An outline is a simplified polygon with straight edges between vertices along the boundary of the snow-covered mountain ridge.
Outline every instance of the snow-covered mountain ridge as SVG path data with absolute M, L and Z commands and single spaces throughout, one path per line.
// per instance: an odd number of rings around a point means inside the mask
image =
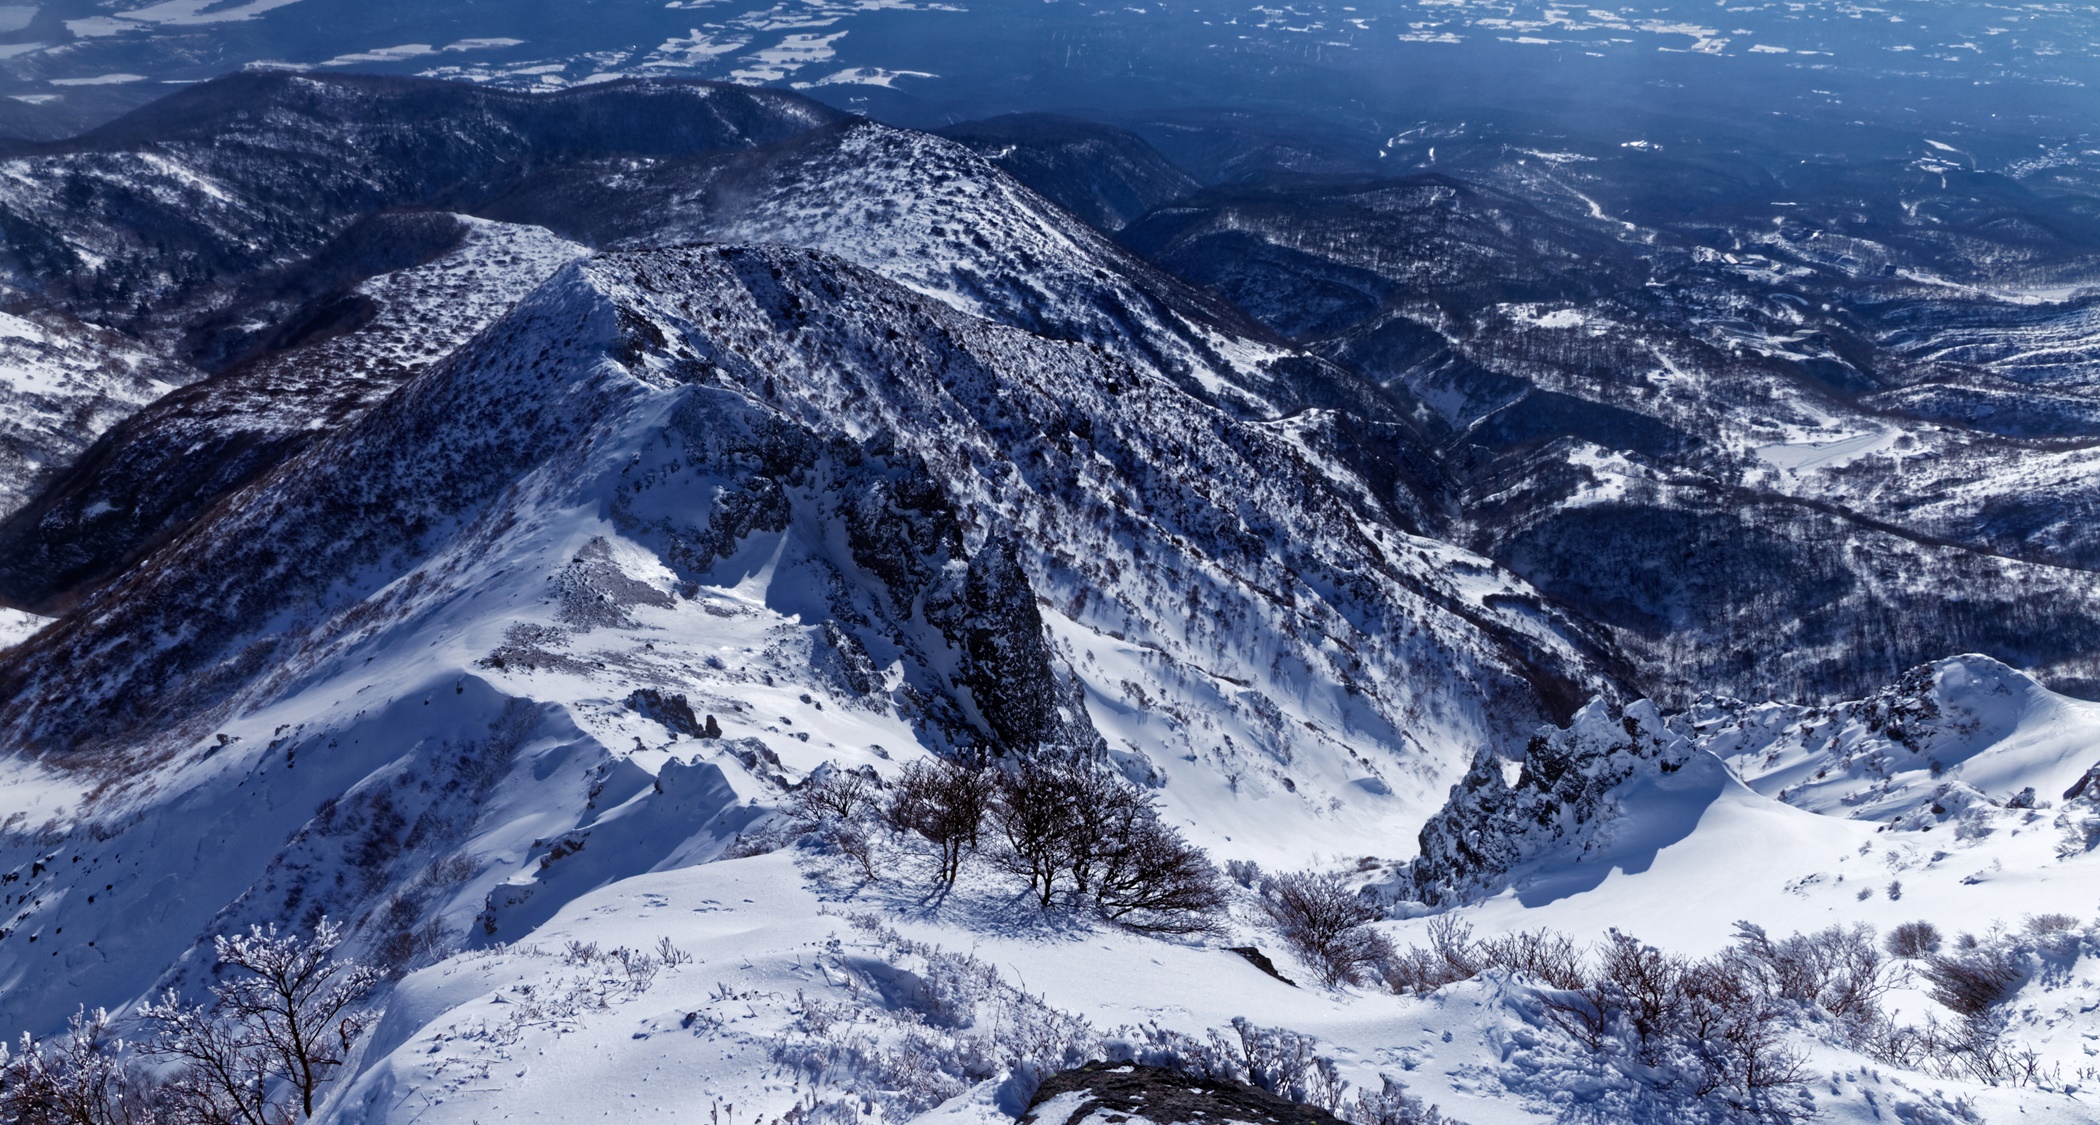
M 278 288 L 240 320 L 253 269 L 196 281 L 189 311 L 131 327 L 153 346 L 227 365 L 119 422 L 0 531 L 1 567 L 44 582 L 54 620 L 0 652 L 0 1023 L 50 1032 L 80 1002 L 130 1007 L 165 988 L 196 997 L 215 979 L 210 937 L 264 922 L 349 925 L 348 953 L 385 969 L 370 1027 L 318 1115 L 337 1122 L 658 1115 L 722 1103 L 759 1122 L 1012 1118 L 1042 1073 L 1094 1060 L 1239 1072 L 1380 1125 L 1422 1117 L 1426 1101 L 1465 1121 L 1750 1120 L 1760 1111 L 1675 1084 L 1694 1071 L 1645 1039 L 1586 1042 L 1565 1022 L 1587 986 L 1485 961 L 1418 996 L 1398 947 L 1329 979 L 1282 919 L 1278 877 L 1322 871 L 1389 944 L 1554 927 L 1585 947 L 1620 929 L 1697 957 L 1731 948 L 1737 920 L 1787 932 L 1926 921 L 2020 970 L 1991 1008 L 1993 1043 L 2032 1045 L 2034 1072 L 1980 1074 L 1923 1049 L 1908 1060 L 1813 999 L 1764 1010 L 1811 1075 L 1781 1093 L 1836 1120 L 2083 1119 L 2097 935 L 2055 913 L 2092 907 L 2100 714 L 1985 656 L 1929 664 L 1863 701 L 1807 705 L 1707 699 L 1676 714 L 1639 699 L 1623 645 L 1510 570 L 1447 539 L 1482 466 L 1448 456 L 1433 405 L 1300 347 L 1077 220 L 963 143 L 803 112 L 784 95 L 698 151 L 485 151 L 415 188 L 444 210 L 269 219 Z M 927 762 L 991 763 L 989 775 L 1062 756 L 1100 763 L 1229 874 L 1207 931 L 1151 937 L 1018 891 L 987 821 L 953 888 L 937 886 L 922 829 L 810 812 L 808 794 L 848 776 L 884 802 Z M 1521 440 L 1527 471 L 1627 480 L 1653 468 L 1606 444 Z M 1908 1028 L 1945 1006 L 1893 963 L 1887 1014 Z M 138 232 L 49 202 L 88 239 Z M 608 98 L 728 101 L 733 93 L 635 89 Z

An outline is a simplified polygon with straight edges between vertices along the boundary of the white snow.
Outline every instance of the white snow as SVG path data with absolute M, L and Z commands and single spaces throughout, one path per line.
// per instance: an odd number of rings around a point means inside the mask
M 367 63 L 381 63 L 402 61 L 436 53 L 437 49 L 428 43 L 412 43 L 340 55 L 319 64 L 323 66 L 343 66 Z
M 11 608 L 0 607 L 0 652 L 15 646 L 28 639 L 54 619 Z
M 1791 473 L 1846 465 L 1863 456 L 1885 450 L 1893 444 L 1901 432 L 1891 429 L 1870 432 L 1823 440 L 1768 444 L 1754 448 L 1756 456 L 1775 467 Z

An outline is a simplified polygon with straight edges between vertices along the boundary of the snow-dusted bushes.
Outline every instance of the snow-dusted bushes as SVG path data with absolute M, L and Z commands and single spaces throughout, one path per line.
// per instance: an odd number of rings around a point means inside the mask
M 2065 914 L 2030 916 L 2019 930 L 1997 927 L 1981 937 L 1965 933 L 1956 939 L 1952 951 L 1926 954 L 1917 970 L 1933 999 L 1956 1016 L 1945 1022 L 1930 1018 L 1916 1025 L 1899 1025 L 1885 1018 L 1877 1023 L 1864 1049 L 1879 1060 L 1941 1076 L 1996 1084 L 2029 1085 L 2055 1080 L 2054 1072 L 2044 1073 L 2039 1053 L 2007 1036 L 2005 1005 L 2030 977 L 2067 973 L 2077 958 L 2100 951 L 2100 925 L 2084 926 Z
M 881 1120 L 902 1121 L 925 1111 L 981 1081 L 1009 1073 L 1031 1086 L 1044 1075 L 1081 1065 L 1099 1055 L 1100 1036 L 1086 1020 L 1049 1007 L 1041 999 L 1005 982 L 996 968 L 971 956 L 905 939 L 869 916 L 848 919 L 866 936 L 866 945 L 849 956 L 845 947 L 835 942 L 825 952 L 827 968 L 869 999 L 864 1003 L 835 1004 L 803 999 L 793 1025 L 770 1044 L 771 1058 L 831 1092 L 812 1107 L 814 1119 L 871 1114 Z
M 880 795 L 881 781 L 869 770 L 847 771 L 828 765 L 814 772 L 794 793 L 794 807 L 799 825 L 839 854 L 853 860 L 865 880 L 875 882 L 880 880 L 875 820 L 886 811 Z
M 319 1090 L 332 1077 L 364 1025 L 354 1006 L 381 977 L 377 971 L 333 955 L 343 936 L 340 927 L 324 918 L 310 937 L 258 926 L 245 935 L 216 938 L 214 945 L 220 966 L 237 970 L 212 987 L 212 1005 L 188 1006 L 171 994 L 143 1009 L 140 1016 L 157 1031 L 146 1051 L 176 1064 L 168 1086 L 176 1101 L 206 1120 L 263 1123 L 313 1115 Z
M 1319 1053 L 1315 1039 L 1286 1029 L 1260 1026 L 1242 1018 L 1198 1037 L 1152 1024 L 1117 1029 L 1105 1036 L 1083 1018 L 1062 1012 L 1005 980 L 997 968 L 969 955 L 904 938 L 873 916 L 851 916 L 859 937 L 831 941 L 821 956 L 828 978 L 846 981 L 851 1000 L 828 1002 L 798 996 L 792 1024 L 769 1042 L 769 1056 L 819 1091 L 795 1122 L 861 1121 L 898 1122 L 918 1115 L 986 1079 L 1010 1076 L 1013 1094 L 1024 1102 L 1044 1077 L 1098 1060 L 1142 1063 L 1217 1081 L 1252 1086 L 1298 1103 L 1319 1106 L 1360 1125 L 1457 1125 L 1383 1075 L 1380 1091 L 1354 1094 L 1334 1060 Z
M 1316 1054 L 1314 1040 L 1286 1029 L 1262 1027 L 1244 1018 L 1235 1018 L 1228 1032 L 1211 1028 L 1202 1039 L 1155 1025 L 1129 1029 L 1108 1046 L 1112 1059 L 1160 1067 L 1209 1079 L 1252 1086 L 1301 1104 L 1322 1104 L 1331 1111 L 1340 1103 L 1338 1093 L 1333 1104 L 1320 1103 L 1313 1073 L 1322 1069 L 1331 1078 L 1334 1065 Z
M 1439 1107 L 1407 1093 L 1401 1083 L 1389 1075 L 1381 1074 L 1382 1086 L 1380 1091 L 1360 1090 L 1354 1100 L 1343 1107 L 1340 1116 L 1356 1125 L 1463 1125 L 1456 1120 L 1444 1117 Z
M 1981 938 L 1965 934 L 1943 955 L 1937 930 L 1921 922 L 1898 927 L 1885 944 L 1864 924 L 1776 938 L 1749 922 L 1739 923 L 1733 944 L 1703 960 L 1674 955 L 1615 930 L 1586 953 L 1565 936 L 1542 930 L 1476 941 L 1468 928 L 1446 916 L 1431 923 L 1428 944 L 1394 952 L 1385 979 L 1396 989 L 1424 993 L 1495 969 L 1530 974 L 1552 1023 L 1599 1059 L 1659 1095 L 1692 1099 L 1764 1119 L 1801 1117 L 1805 1042 L 1818 1040 L 1858 1051 L 1881 1063 L 1943 1077 L 2017 1085 L 2046 1081 L 2036 1053 L 2006 1038 L 2003 1006 L 2023 979 L 2042 971 L 2065 971 L 2079 957 L 2100 949 L 2100 924 L 2086 929 L 2065 915 L 2032 917 L 2017 933 L 1997 929 Z M 1930 995 L 1955 1018 L 1899 1025 L 1881 1007 L 1886 993 L 1912 971 L 1924 977 Z
M 219 967 L 230 970 L 212 989 L 211 1005 L 187 1005 L 171 994 L 141 1010 L 140 1019 L 153 1037 L 134 1046 L 120 1038 L 107 1011 L 77 1012 L 63 1037 L 44 1043 L 25 1035 L 12 1050 L 0 1046 L 0 1119 L 13 1125 L 275 1125 L 313 1117 L 321 1088 L 332 1079 L 364 1026 L 356 1005 L 382 976 L 377 970 L 335 956 L 341 929 L 324 918 L 311 936 L 255 926 L 248 934 L 215 939 Z
M 1471 928 L 1452 916 L 1446 915 L 1433 919 L 1429 926 L 1429 946 L 1412 946 L 1404 951 L 1388 947 L 1379 968 L 1384 981 L 1394 992 L 1425 994 L 1445 985 L 1474 977 L 1486 966 L 1471 937 Z
M 794 800 L 797 813 L 806 821 L 819 822 L 830 820 L 856 822 L 875 812 L 879 805 L 880 781 L 870 773 L 860 770 L 846 770 L 827 767 L 813 773 L 795 793 Z
M 147 1125 L 173 1116 L 165 1090 L 128 1063 L 128 1045 L 117 1036 L 109 1013 L 104 1009 L 82 1010 L 71 1018 L 66 1032 L 54 1041 L 40 1042 L 25 1033 L 12 1049 L 0 1043 L 0 1121 L 25 1125 Z

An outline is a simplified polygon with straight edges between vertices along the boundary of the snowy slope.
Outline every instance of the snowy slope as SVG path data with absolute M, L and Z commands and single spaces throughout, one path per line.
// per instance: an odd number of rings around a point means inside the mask
M 841 1094 L 885 1118 L 944 1094 L 952 1099 L 920 1120 L 988 1125 L 1010 1120 L 1029 1088 L 1008 1078 L 1008 1063 L 1059 1060 L 1070 1043 L 1088 1043 L 1111 1057 L 1139 1055 L 1165 1031 L 1199 1036 L 1240 1019 L 1308 1034 L 1354 1085 L 1377 1089 L 1381 1072 L 1399 1078 L 1411 1093 L 1474 1125 L 1527 1125 L 1564 1119 L 1571 1108 L 1626 1122 L 1684 1119 L 1585 1066 L 1584 1053 L 1555 1028 L 1530 982 L 1487 976 L 1425 998 L 1294 988 L 1263 975 L 1224 949 L 1149 941 L 1118 933 L 987 932 L 981 927 L 900 919 L 815 879 L 823 861 L 785 852 L 636 877 L 575 901 L 526 945 L 465 954 L 407 978 L 329 1116 L 342 1121 L 649 1120 L 698 1107 L 759 1119 L 835 1112 Z M 1824 1121 L 2037 1121 L 2067 1124 L 2091 1119 L 2082 1098 L 1926 1080 L 1838 1055 L 1815 1060 L 1834 1074 L 1811 1092 Z M 693 962 L 632 975 L 611 953 L 655 951 L 666 939 Z
M 110 425 L 195 375 L 181 366 L 162 362 L 134 342 L 56 316 L 46 322 L 0 313 L 0 518 L 16 511 L 41 479 L 71 461 Z
M 414 226 L 413 217 L 372 218 L 391 209 L 427 207 L 441 195 L 527 160 L 554 163 L 624 151 L 683 156 L 774 141 L 837 118 L 837 113 L 791 94 L 689 83 L 615 84 L 547 98 L 424 81 L 256 72 L 201 82 L 78 138 L 12 147 L 0 158 L 0 292 L 11 315 L 0 326 L 0 515 L 21 507 L 32 488 L 68 466 L 111 425 L 172 390 L 233 366 L 275 337 L 328 330 L 347 308 L 300 307 L 301 300 L 421 263 L 416 239 L 384 237 L 389 226 Z
M 1973 655 L 1924 667 L 1875 698 L 1825 709 L 1717 704 L 1679 717 L 1658 734 L 1655 712 L 1639 704 L 1620 717 L 1601 705 L 1585 709 L 1567 733 L 1534 742 L 1523 771 L 1549 769 L 1559 754 L 1602 782 L 1579 793 L 1561 784 L 1530 800 L 1497 797 L 1529 791 L 1496 761 L 1477 769 L 1453 799 L 1452 828 L 1501 823 L 1499 873 L 1470 856 L 1453 856 L 1415 873 L 1479 872 L 1483 912 L 1498 929 L 1537 921 L 1589 935 L 1640 917 L 1642 936 L 1673 948 L 1706 949 L 1724 942 L 1735 919 L 1783 918 L 1792 929 L 1864 921 L 1882 928 L 1919 916 L 1952 931 L 2011 921 L 2048 906 L 2082 912 L 2100 885 L 2100 857 L 2066 845 L 2062 816 L 2079 808 L 2064 792 L 2100 762 L 2100 707 L 2047 692 L 2028 677 Z M 1621 727 L 1634 716 L 1645 732 L 1631 739 Z
M 507 221 L 538 223 L 595 245 L 641 248 L 700 241 L 776 243 L 830 252 L 970 313 L 1054 338 L 1077 340 L 1111 349 L 1246 417 L 1270 416 L 1345 397 L 1376 420 L 1402 420 L 1383 399 L 1353 376 L 1282 343 L 1227 303 L 1166 274 L 1015 180 L 990 160 L 954 141 L 855 118 L 749 151 L 667 161 L 618 161 L 527 176 L 478 206 L 476 213 Z
M 1099 737 L 1213 855 L 1284 867 L 1408 853 L 1408 840 L 1472 751 L 1528 709 L 1498 643 L 1469 624 L 1508 583 L 1484 563 L 1387 529 L 1311 473 L 1275 473 L 1300 447 L 1088 348 L 993 326 L 819 254 L 698 248 L 607 256 L 565 268 L 495 326 L 354 424 L 315 443 L 123 583 L 8 656 L 10 737 L 44 748 L 10 792 L 26 832 L 9 841 L 11 915 L 0 949 L 7 1016 L 26 1023 L 86 992 L 113 1002 L 199 981 L 198 938 L 259 918 L 356 918 L 356 950 L 407 973 L 327 1115 L 357 1121 L 656 1116 L 704 1100 L 768 1118 L 854 1096 L 896 1121 L 958 1096 L 951 1117 L 1012 1109 L 1011 1065 L 1143 1052 L 1170 1032 L 1199 1037 L 1240 1017 L 1312 1036 L 1360 1088 L 1386 1074 L 1473 1123 L 1555 1120 L 1573 1088 L 1631 1121 L 1669 1109 L 1598 1075 L 1525 982 L 1487 976 L 1423 999 L 1282 985 L 1223 948 L 1274 939 L 1244 895 L 1224 933 L 1174 943 L 1016 912 L 1008 890 L 980 878 L 932 906 L 915 886 L 916 853 L 894 841 L 876 886 L 809 844 L 747 859 L 791 783 L 827 762 L 888 773 L 927 750 L 1002 737 L 953 636 L 954 618 L 998 611 L 952 592 L 1009 528 L 1048 638 L 1041 683 L 1064 709 L 1057 737 Z M 1464 910 L 1486 930 L 1547 923 L 1586 937 L 1617 924 L 1694 951 L 1718 944 L 1744 913 L 1779 927 L 1936 917 L 1953 929 L 2092 882 L 2091 855 L 2057 858 L 2058 837 L 2008 810 L 2000 833 L 1953 855 L 1762 796 L 1658 720 L 1647 725 L 1679 768 L 1614 782 L 1574 861 L 1541 847 L 1509 891 Z M 2061 1092 L 1949 1088 L 1837 1054 L 1825 1104 L 1837 1120 L 1873 1120 L 1874 1107 L 2019 1106 L 2037 1120 L 2079 1120 Z M 2084 961 L 2027 1020 L 2050 1058 L 2077 1065 Z M 640 685 L 680 693 L 723 728 L 720 741 L 683 735 L 627 703 Z M 1224 512 L 1290 567 L 1271 570 L 1217 538 Z M 1620 717 L 1600 704 L 1576 720 L 1605 743 Z M 1199 581 L 1208 618 L 1172 612 Z M 82 682 L 108 686 L 89 708 L 68 707 Z M 2035 713 L 2084 715 L 2037 695 Z M 164 636 L 150 651 L 110 640 Z M 660 941 L 695 961 L 664 964 Z
M 1658 730 L 1645 703 L 1618 715 L 1600 705 L 1585 710 L 1568 730 L 1535 740 L 1518 770 L 1490 760 L 1476 767 L 1424 834 L 1425 853 L 1393 892 L 1405 899 L 1436 891 L 1453 914 L 1485 936 L 1545 927 L 1589 942 L 1617 929 L 1674 952 L 1704 955 L 1728 944 L 1739 919 L 1779 934 L 1865 924 L 1885 933 L 1900 923 L 1927 921 L 1950 937 L 1967 933 L 2032 951 L 2007 1011 L 2004 1033 L 2031 1047 L 2078 1091 L 2091 1064 L 2092 1006 L 2100 997 L 2100 971 L 2088 938 L 2017 945 L 2036 915 L 2057 910 L 2083 922 L 2100 892 L 2093 805 L 2064 791 L 2100 762 L 2100 710 L 2056 694 L 1994 661 L 1971 655 L 1923 667 L 1874 698 L 1823 709 L 1712 703 Z M 1897 1019 L 1945 1018 L 1913 976 L 1890 995 Z M 1433 916 L 1417 904 L 1391 929 L 1398 940 L 1423 942 Z M 2045 1096 L 2013 1110 L 2015 1099 L 1977 1110 L 1985 1121 L 2051 1104 Z M 1563 779 L 1545 788 L 1525 780 L 1536 772 Z M 1593 787 L 1563 783 L 1580 774 L 1598 779 Z
M 109 579 L 234 489 L 262 474 L 317 436 L 356 420 L 399 386 L 479 333 L 558 268 L 585 251 L 536 227 L 513 227 L 460 217 L 421 215 L 396 221 L 439 229 L 426 236 L 451 246 L 427 262 L 379 273 L 322 300 L 310 338 L 266 351 L 224 372 L 163 396 L 129 418 L 43 485 L 32 502 L 0 524 L 0 595 L 28 607 L 51 607 L 77 597 L 81 589 Z
M 7 739 L 78 784 L 70 815 L 7 845 L 23 881 L 0 953 L 11 1019 L 57 1010 L 60 995 L 135 996 L 206 932 L 249 918 L 330 914 L 361 919 L 361 942 L 413 962 L 421 937 L 456 942 L 482 923 L 481 901 L 500 883 L 494 936 L 520 939 L 572 896 L 619 876 L 712 857 L 741 826 L 731 807 L 830 760 L 885 769 L 924 750 L 1022 737 L 997 716 L 1034 713 L 999 691 L 1056 693 L 1043 738 L 1100 738 L 1199 840 L 1267 862 L 1399 846 L 1472 745 L 1543 713 L 1516 663 L 1582 658 L 1494 598 L 1516 589 L 1486 566 L 1395 531 L 1305 465 L 1296 446 L 1085 347 L 991 326 L 819 255 L 796 251 L 691 249 L 605 257 L 562 270 L 503 320 L 352 425 L 324 437 L 5 660 Z M 1012 528 L 1027 582 L 1012 593 L 1049 624 L 1040 662 L 986 681 L 953 640 L 976 615 L 1010 610 L 956 592 Z M 721 721 L 726 741 L 699 747 L 623 705 L 642 685 L 676 691 Z M 564 779 L 525 811 L 505 811 L 502 779 L 522 769 Z M 212 840 L 214 822 L 246 842 L 203 870 L 165 832 Z M 590 807 L 589 772 L 647 807 L 602 819 Z M 645 779 L 705 751 L 690 797 Z M 580 853 L 542 864 L 563 832 L 586 840 Z M 29 972 L 57 954 L 65 978 Z M 155 926 L 124 926 L 148 902 Z
M 1688 713 L 1679 723 L 1726 760 L 1757 791 L 1814 812 L 1886 823 L 1907 830 L 1939 825 L 1977 801 L 2001 807 L 2024 797 L 2029 805 L 2062 798 L 2100 759 L 2100 705 L 2051 693 L 2025 675 L 1985 657 L 1968 656 L 1921 668 L 1873 699 L 1826 709 L 1716 704 Z

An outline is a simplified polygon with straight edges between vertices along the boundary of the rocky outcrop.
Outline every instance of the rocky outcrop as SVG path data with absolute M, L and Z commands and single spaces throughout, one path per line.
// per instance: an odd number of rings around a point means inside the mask
M 1098 1062 L 1044 1078 L 1020 1125 L 1102 1125 L 1134 1119 L 1159 1125 L 1183 1125 L 1192 1121 L 1209 1125 L 1339 1125 L 1340 1119 L 1318 1107 L 1295 1103 L 1256 1087 L 1216 1081 L 1163 1068 L 1129 1063 Z
M 1581 710 L 1568 728 L 1541 733 L 1531 740 L 1521 761 L 1512 762 L 1484 749 L 1452 791 L 1448 804 L 1420 832 L 1420 855 L 1408 868 L 1402 894 L 1430 905 L 1449 905 L 1489 891 L 1526 861 L 1551 855 L 1577 855 L 1619 811 L 1614 791 L 1638 776 L 1675 773 L 1697 752 L 1693 746 L 1669 729 L 1652 704 L 1642 701 L 1617 714 L 1600 701 Z

